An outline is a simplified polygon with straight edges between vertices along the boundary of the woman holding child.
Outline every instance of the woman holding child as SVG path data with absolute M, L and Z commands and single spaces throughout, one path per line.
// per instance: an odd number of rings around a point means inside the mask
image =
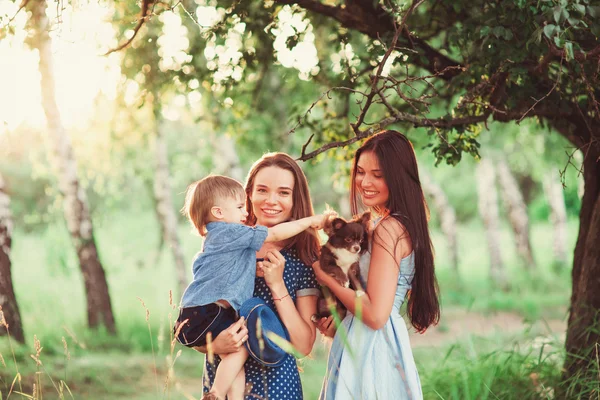
M 405 136 L 395 131 L 383 131 L 367 140 L 355 153 L 351 175 L 351 204 L 353 215 L 359 212 L 359 203 L 377 216 L 369 240 L 369 249 L 360 259 L 361 280 L 365 289 L 356 291 L 343 287 L 332 277 L 324 273 L 317 262 L 313 266 L 319 281 L 328 287 L 349 311 L 335 334 L 330 353 L 326 375 L 321 394 L 322 400 L 379 399 L 423 399 L 420 382 L 410 346 L 406 325 L 400 313 L 400 308 L 408 296 L 407 314 L 413 327 L 420 333 L 439 321 L 440 314 L 437 283 L 435 278 L 433 249 L 427 225 L 428 214 L 420 182 L 415 154 L 411 144 Z M 330 317 L 318 322 L 319 331 L 332 337 L 336 328 Z
M 315 327 L 310 318 L 316 311 L 316 304 L 319 291 L 314 272 L 310 266 L 318 257 L 319 241 L 314 231 L 308 230 L 286 241 L 265 244 L 257 254 L 257 258 L 265 258 L 258 264 L 253 296 L 260 298 L 277 313 L 289 333 L 290 341 L 297 351 L 305 355 L 310 354 L 316 335 Z M 271 153 L 265 155 L 255 163 L 249 172 L 245 188 L 247 196 L 247 224 L 271 227 L 290 220 L 296 220 L 314 215 L 307 182 L 302 170 L 291 157 L 283 153 Z M 288 354 L 280 367 L 266 368 L 250 357 L 244 365 L 246 384 L 251 387 L 247 399 L 261 398 L 295 400 L 302 399 L 302 389 L 295 357 Z M 237 353 L 247 338 L 247 330 L 242 319 L 217 336 L 212 344 L 214 354 Z M 205 363 L 204 389 L 205 393 L 211 387 L 220 358 L 215 357 L 215 364 Z

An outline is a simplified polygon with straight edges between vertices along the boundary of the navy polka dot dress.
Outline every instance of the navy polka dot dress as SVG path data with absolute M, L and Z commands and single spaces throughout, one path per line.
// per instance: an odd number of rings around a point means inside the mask
M 267 400 L 302 400 L 303 398 L 300 378 L 295 358 L 288 354 L 282 366 L 272 368 L 264 366 L 249 357 L 244 366 L 246 383 L 252 383 L 252 389 L 246 400 L 262 399 Z M 298 257 L 296 250 L 292 248 L 280 251 L 286 260 L 283 276 L 284 282 L 294 303 L 299 295 L 317 295 L 319 287 L 312 268 L 304 264 Z M 262 299 L 277 313 L 270 291 L 263 278 L 257 277 L 255 281 L 254 296 Z M 204 385 L 204 392 L 208 391 L 214 380 L 216 367 L 220 361 L 219 357 L 215 356 L 215 365 L 211 365 L 206 360 L 203 379 Z

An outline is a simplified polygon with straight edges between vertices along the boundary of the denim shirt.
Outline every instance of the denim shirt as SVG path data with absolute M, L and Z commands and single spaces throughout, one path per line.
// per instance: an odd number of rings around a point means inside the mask
M 227 301 L 237 312 L 244 301 L 252 297 L 256 272 L 256 253 L 262 246 L 268 234 L 267 228 L 263 226 L 250 227 L 242 224 L 219 222 L 212 222 L 206 225 L 207 231 L 202 252 L 197 255 L 193 263 L 193 280 L 182 295 L 181 307 L 189 307 L 210 304 L 222 299 Z

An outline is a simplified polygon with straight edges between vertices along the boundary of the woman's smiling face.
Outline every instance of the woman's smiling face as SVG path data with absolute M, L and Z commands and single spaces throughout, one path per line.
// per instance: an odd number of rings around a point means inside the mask
M 253 212 L 256 217 L 258 225 L 270 227 L 289 220 L 293 207 L 294 175 L 290 171 L 274 166 L 270 166 L 261 169 L 256 173 L 253 184 L 252 191 L 250 196 Z
M 359 194 L 364 205 L 368 207 L 386 207 L 389 197 L 389 190 L 377 158 L 374 152 L 370 151 L 366 151 L 361 154 L 357 163 L 355 179 L 356 190 Z

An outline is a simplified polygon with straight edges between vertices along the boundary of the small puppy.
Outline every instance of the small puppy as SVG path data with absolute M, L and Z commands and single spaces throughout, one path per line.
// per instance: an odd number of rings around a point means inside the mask
M 328 219 L 324 227 L 324 231 L 329 237 L 327 243 L 321 248 L 320 265 L 322 270 L 336 279 L 342 286 L 351 287 L 356 290 L 361 288 L 359 277 L 360 273 L 359 266 L 359 258 L 368 249 L 368 231 L 371 215 L 368 211 L 348 222 L 341 218 Z M 325 296 L 322 292 L 318 302 L 316 318 L 321 318 L 331 315 Z M 339 301 L 335 298 L 337 311 L 342 319 L 346 311 Z M 327 296 L 332 296 L 327 289 Z

